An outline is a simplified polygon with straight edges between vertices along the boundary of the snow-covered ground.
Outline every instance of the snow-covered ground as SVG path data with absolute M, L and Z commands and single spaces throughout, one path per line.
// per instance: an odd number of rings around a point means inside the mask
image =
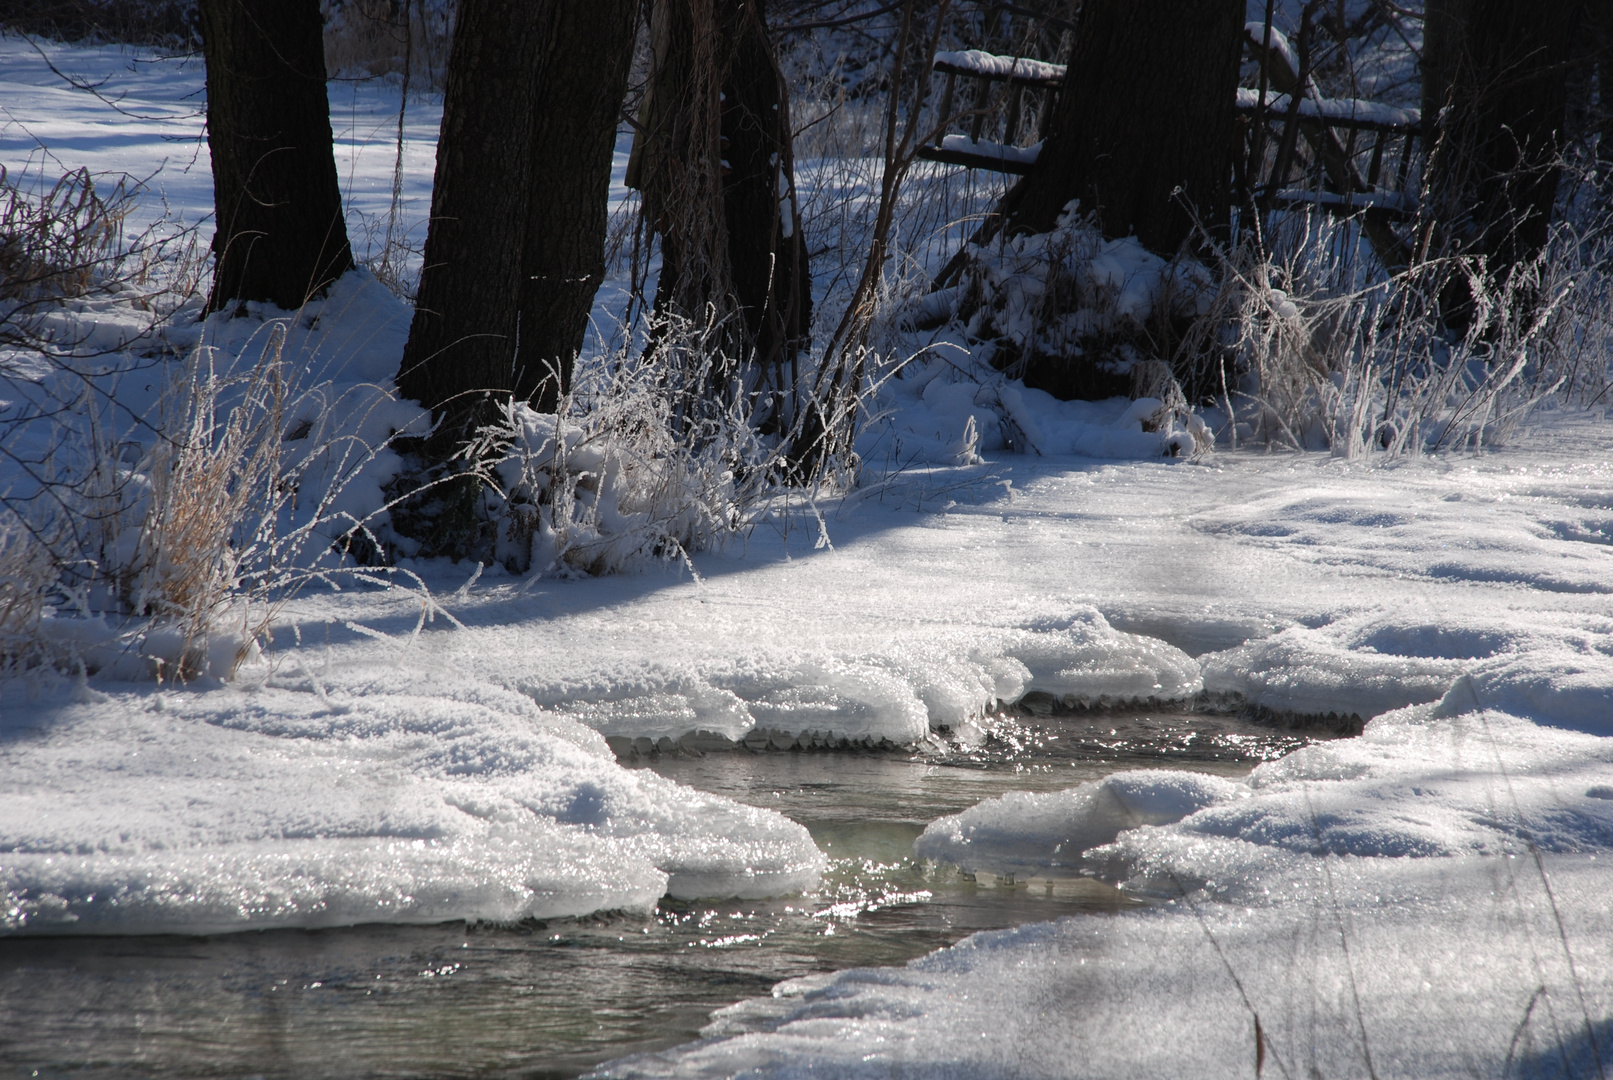
M 966 465 L 924 464 L 942 453 L 872 455 L 863 488 L 833 504 L 782 507 L 724 549 L 643 574 L 576 581 L 438 564 L 418 566 L 444 612 L 423 625 L 417 592 L 373 588 L 305 592 L 282 608 L 267 657 L 229 682 L 174 686 L 39 676 L 0 684 L 0 922 L 6 932 L 206 932 L 262 926 L 525 917 L 651 906 L 659 896 L 777 895 L 809 886 L 823 862 L 806 831 L 783 817 L 618 767 L 603 739 L 758 738 L 780 746 L 869 741 L 913 744 L 943 725 L 966 739 L 988 705 L 1037 689 L 1079 703 L 1233 697 L 1278 716 L 1367 718 L 1362 738 L 1314 745 L 1234 781 L 1139 772 L 1072 792 L 1003 800 L 933 824 L 918 850 L 981 872 L 1040 877 L 1100 871 L 1150 903 L 1132 910 L 979 936 L 901 969 L 860 970 L 794 984 L 719 1016 L 706 1043 L 610 1067 L 619 1075 L 971 1075 L 1164 1074 L 1603 1076 L 1613 1060 L 1613 433 L 1600 414 L 1546 413 L 1512 449 L 1369 465 L 1312 454 L 1212 453 L 1198 460 L 1156 458 L 1125 402 L 1072 407 L 1059 420 L 1123 433 L 1116 459 L 996 454 Z M 12 168 L 48 144 L 54 163 L 151 175 L 179 220 L 201 221 L 212 198 L 195 110 L 199 68 L 149 65 L 101 92 L 163 122 L 125 119 L 83 91 L 62 90 L 26 43 L 0 38 L 0 160 Z M 940 450 L 999 415 L 943 362 L 892 384 L 893 431 L 932 428 Z M 379 298 L 320 320 L 336 382 L 382 378 L 408 309 Z M 384 212 L 390 190 L 389 105 L 377 87 L 357 132 L 380 131 L 383 144 L 337 162 L 364 213 Z M 429 115 L 421 106 L 407 187 L 420 205 L 429 182 Z M 57 50 L 58 66 L 117 74 L 110 50 Z

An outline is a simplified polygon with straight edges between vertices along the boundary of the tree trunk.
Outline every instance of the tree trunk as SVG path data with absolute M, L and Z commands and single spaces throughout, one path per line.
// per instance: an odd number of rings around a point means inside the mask
M 206 64 L 208 137 L 215 185 L 215 279 L 207 310 L 216 312 L 235 300 L 267 301 L 292 310 L 353 266 L 332 150 L 319 0 L 201 0 L 199 11 Z
M 1085 0 L 1080 13 L 1075 46 L 1040 158 L 1028 177 L 1008 229 L 1013 232 L 1047 232 L 1070 200 L 1079 199 L 1082 212 L 1098 211 L 1104 234 L 1115 239 L 1134 233 L 1146 248 L 1166 256 L 1174 255 L 1193 232 L 1195 218 L 1214 233 L 1228 225 L 1232 155 L 1244 9 L 1243 0 Z
M 645 214 L 660 238 L 662 261 L 656 311 L 704 321 L 708 312 L 738 320 L 730 339 L 734 352 L 756 360 L 778 388 L 783 388 L 782 366 L 804 347 L 810 319 L 810 276 L 794 191 L 788 103 L 759 0 L 657 0 L 652 18 L 652 74 L 627 182 L 644 190 Z
M 541 411 L 554 411 L 560 393 L 570 389 L 573 361 L 582 346 L 593 299 L 603 279 L 610 175 L 617 125 L 633 53 L 637 0 L 592 0 L 587 4 L 557 4 L 539 79 L 531 140 L 533 162 L 523 258 L 519 319 L 519 368 L 514 389 L 517 397 L 533 401 Z
M 397 382 L 401 393 L 431 408 L 439 421 L 435 442 L 441 451 L 450 452 L 489 418 L 488 395 L 513 391 L 523 250 L 532 171 L 533 57 L 540 54 L 541 30 L 559 0 L 461 0 L 451 50 L 434 179 L 432 209 L 414 315 Z
M 421 284 L 398 382 L 400 392 L 432 408 L 439 422 L 432 455 L 442 460 L 492 417 L 491 401 L 512 396 L 552 408 L 582 340 L 591 303 L 603 273 L 603 245 L 614 132 L 633 46 L 634 6 L 631 0 L 599 0 L 587 6 L 564 0 L 460 0 L 450 61 Z
M 793 191 L 792 135 L 783 84 L 763 17 L 762 0 L 720 0 L 719 14 L 730 41 L 721 117 L 724 170 L 723 194 L 731 274 L 750 343 L 758 363 L 769 372 L 804 346 L 810 321 L 810 277 Z
M 1547 241 L 1559 179 L 1572 41 L 1585 9 L 1578 0 L 1438 0 L 1429 4 L 1423 64 L 1424 116 L 1433 129 L 1424 215 L 1438 226 L 1447 251 L 1488 257 L 1490 270 L 1504 278 L 1514 266 L 1536 257 Z

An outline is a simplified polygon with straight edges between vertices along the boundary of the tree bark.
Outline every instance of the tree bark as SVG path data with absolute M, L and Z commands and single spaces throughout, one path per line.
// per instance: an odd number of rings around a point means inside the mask
M 662 265 L 657 291 L 657 312 L 703 321 L 709 312 L 738 320 L 731 347 L 774 374 L 805 345 L 810 319 L 810 275 L 794 190 L 788 103 L 759 0 L 657 0 L 652 20 L 653 68 L 628 182 L 643 189 L 646 215 L 660 238 Z
M 200 0 L 199 9 L 207 76 L 207 122 L 215 190 L 215 279 L 207 310 L 216 312 L 235 300 L 266 301 L 293 310 L 353 266 L 332 150 L 319 0 Z
M 544 16 L 552 14 L 555 0 L 464 0 L 459 6 L 451 51 L 434 180 L 431 214 L 415 311 L 397 381 L 400 392 L 432 409 L 438 421 L 436 444 L 450 452 L 490 416 L 488 395 L 513 391 L 522 263 L 532 167 L 531 132 L 534 106 L 532 58 L 539 53 Z
M 636 0 L 591 0 L 589 4 L 557 3 L 539 78 L 531 139 L 533 162 L 524 246 L 519 314 L 519 368 L 514 389 L 517 397 L 533 401 L 540 411 L 554 411 L 560 393 L 570 389 L 573 363 L 582 346 L 593 299 L 603 279 L 610 176 L 617 126 L 632 58 L 638 5 Z
M 583 337 L 589 308 L 603 274 L 603 247 L 614 132 L 633 46 L 634 8 L 631 0 L 598 0 L 586 6 L 567 0 L 461 0 L 452 45 L 421 285 L 397 383 L 402 393 L 432 408 L 438 420 L 432 456 L 443 459 L 493 416 L 492 402 L 513 397 L 553 408 Z
M 793 191 L 792 137 L 782 79 L 763 17 L 762 0 L 721 0 L 718 13 L 729 37 L 730 56 L 723 85 L 721 121 L 725 168 L 723 194 L 731 270 L 736 295 L 756 360 L 767 370 L 805 346 L 810 318 L 810 277 Z
M 1079 198 L 1082 212 L 1097 211 L 1105 235 L 1115 239 L 1134 233 L 1147 249 L 1172 256 L 1193 233 L 1195 218 L 1214 233 L 1229 222 L 1231 164 L 1244 9 L 1243 0 L 1084 0 L 1073 55 L 1039 160 L 1026 179 L 1019 205 L 1008 222 L 1011 233 L 1049 231 L 1068 202 Z
M 1535 0 L 1436 0 L 1429 4 L 1423 64 L 1424 116 L 1433 137 L 1427 177 L 1429 196 L 1424 212 L 1442 234 L 1446 251 L 1488 257 L 1490 269 L 1503 277 L 1515 266 L 1533 258 L 1546 246 L 1559 180 L 1572 41 L 1586 8 L 1577 0 L 1541 4 Z

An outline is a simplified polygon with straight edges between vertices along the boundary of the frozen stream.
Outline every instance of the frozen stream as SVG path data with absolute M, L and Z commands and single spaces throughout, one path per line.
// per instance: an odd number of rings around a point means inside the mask
M 0 1061 L 15 1075 L 348 1077 L 363 1076 L 573 1076 L 606 1059 L 692 1040 L 713 1009 L 766 992 L 781 979 L 853 966 L 899 964 L 974 932 L 1078 913 L 1102 914 L 1132 902 L 1096 880 L 978 882 L 948 869 L 915 865 L 910 847 L 927 822 L 1007 790 L 1057 790 L 1128 767 L 1170 765 L 1236 776 L 1305 742 L 1303 736 L 1212 715 L 1103 715 L 1009 720 L 998 739 L 978 751 L 941 758 L 886 754 L 735 752 L 634 762 L 696 787 L 778 810 L 805 824 L 832 862 L 818 893 L 763 902 L 664 903 L 653 917 L 600 917 L 515 927 L 375 926 L 336 930 L 252 932 L 211 937 L 0 938 Z

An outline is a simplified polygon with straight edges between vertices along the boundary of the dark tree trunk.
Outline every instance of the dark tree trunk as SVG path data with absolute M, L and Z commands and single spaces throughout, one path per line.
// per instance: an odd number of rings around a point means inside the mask
M 492 416 L 492 401 L 535 398 L 551 370 L 565 378 L 581 341 L 594 292 L 602 275 L 605 216 L 613 135 L 633 44 L 634 10 L 630 0 L 600 0 L 587 6 L 566 0 L 460 0 L 450 60 L 428 235 L 416 310 L 398 379 L 400 392 L 432 408 L 439 421 L 431 456 L 442 459 Z
M 1012 232 L 1047 232 L 1070 200 L 1079 198 L 1082 212 L 1098 210 L 1104 234 L 1114 239 L 1134 233 L 1148 249 L 1170 257 L 1192 235 L 1194 216 L 1214 233 L 1228 224 L 1235 107 L 1245 10 L 1243 0 L 1085 0 L 1080 13 L 1075 46 L 1040 158 L 1027 178 L 1008 226 Z
M 215 187 L 215 280 L 207 310 L 220 310 L 233 300 L 269 301 L 287 309 L 295 308 L 353 266 L 333 157 L 319 0 L 201 0 L 199 11 L 207 73 L 207 123 Z
M 531 147 L 534 159 L 523 259 L 519 325 L 520 340 L 515 394 L 543 411 L 554 411 L 559 393 L 570 388 L 573 362 L 583 343 L 593 298 L 603 279 L 610 173 L 617 125 L 633 51 L 638 0 L 592 0 L 588 3 L 558 3 L 547 40 L 547 53 L 541 60 Z
M 722 183 L 731 270 L 735 291 L 755 357 L 765 370 L 772 370 L 805 345 L 810 319 L 810 277 L 793 191 L 792 141 L 784 85 L 763 18 L 762 0 L 719 0 L 719 16 L 729 42 L 721 119 L 723 155 L 727 165 Z
M 805 345 L 810 319 L 810 273 L 793 188 L 793 163 L 788 102 L 759 0 L 657 0 L 652 25 L 653 69 L 628 182 L 644 190 L 646 213 L 661 242 L 662 264 L 656 299 L 658 312 L 703 319 L 708 306 L 720 316 L 734 315 L 742 332 L 730 335 L 734 349 L 755 361 L 782 388 L 782 367 Z
M 1572 41 L 1586 10 L 1578 0 L 1435 0 L 1428 5 L 1423 69 L 1425 117 L 1433 127 L 1425 215 L 1438 225 L 1448 251 L 1488 257 L 1490 269 L 1503 277 L 1515 266 L 1538 255 L 1547 241 L 1559 180 Z
M 721 124 L 722 49 L 713 0 L 657 0 L 651 4 L 651 65 L 627 176 L 628 185 L 642 190 L 645 219 L 659 238 L 661 262 L 655 307 L 658 313 L 703 320 L 708 303 L 720 319 L 731 311 L 732 288 L 723 195 Z
M 539 53 L 544 16 L 553 14 L 554 0 L 465 0 L 459 5 L 450 59 L 435 171 L 431 214 L 415 311 L 397 382 L 401 393 L 431 408 L 439 421 L 436 443 L 441 451 L 451 451 L 489 417 L 488 395 L 513 391 L 522 261 L 532 161 L 530 136 L 534 107 L 532 58 Z

